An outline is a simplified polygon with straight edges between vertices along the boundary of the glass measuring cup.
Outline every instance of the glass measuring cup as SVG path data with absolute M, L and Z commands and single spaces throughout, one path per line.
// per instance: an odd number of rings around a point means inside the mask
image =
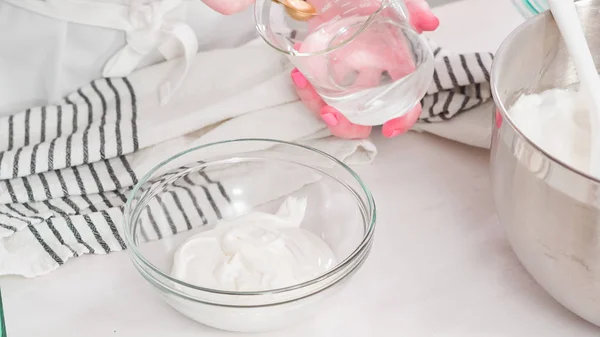
M 415 106 L 426 93 L 433 75 L 433 55 L 427 43 L 410 25 L 406 8 L 402 0 L 309 0 L 318 13 L 306 21 L 297 21 L 286 13 L 285 7 L 271 0 L 257 0 L 255 6 L 255 17 L 258 32 L 269 45 L 286 55 L 293 64 L 307 79 L 327 103 L 337 109 L 353 123 L 363 125 L 379 125 L 391 119 L 402 116 Z

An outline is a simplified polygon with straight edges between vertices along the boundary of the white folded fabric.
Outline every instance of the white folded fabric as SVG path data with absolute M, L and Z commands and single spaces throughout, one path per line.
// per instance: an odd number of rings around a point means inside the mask
M 174 154 L 195 146 L 234 138 L 269 138 L 301 143 L 315 147 L 351 164 L 370 163 L 377 152 L 370 140 L 344 140 L 331 137 L 322 122 L 307 110 L 298 99 L 289 78 L 290 64 L 259 40 L 241 47 L 198 54 L 183 85 L 166 107 L 159 104 L 157 89 L 176 62 L 168 62 L 142 70 L 128 77 L 97 80 L 68 96 L 62 105 L 37 107 L 0 119 L 0 265 L 0 275 L 13 274 L 32 277 L 51 272 L 71 258 L 87 254 L 104 254 L 125 249 L 122 225 L 126 195 L 142 176 L 158 163 Z M 485 142 L 476 139 L 477 131 L 461 130 L 445 121 L 484 103 L 489 97 L 488 79 L 491 56 L 487 54 L 455 55 L 435 49 L 437 57 L 435 78 L 430 91 L 423 101 L 420 129 L 475 145 Z M 201 172 L 192 180 L 165 193 L 151 209 L 161 209 L 170 221 L 153 221 L 150 214 L 142 215 L 143 239 L 151 240 L 173 234 L 224 216 L 221 210 L 229 207 L 230 198 L 223 192 L 234 179 L 218 172 Z M 314 177 L 306 176 L 282 184 L 269 195 L 262 193 L 250 201 L 258 205 L 278 198 L 314 181 Z M 213 153 L 205 152 L 189 160 L 202 160 Z M 260 147 L 247 147 L 235 151 L 260 151 Z M 252 179 L 252 172 L 240 172 L 248 179 Z

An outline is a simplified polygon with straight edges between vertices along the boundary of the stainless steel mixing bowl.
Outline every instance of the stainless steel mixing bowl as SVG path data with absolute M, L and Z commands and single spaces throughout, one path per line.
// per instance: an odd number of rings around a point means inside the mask
M 557 27 L 549 11 L 527 21 L 515 30 L 505 41 L 497 53 L 492 72 L 493 94 L 497 108 L 493 131 L 491 160 L 494 197 L 500 220 L 506 230 L 509 241 L 521 262 L 542 287 L 564 306 L 590 322 L 600 326 L 600 181 L 566 165 L 557 158 L 553 158 L 529 140 L 512 121 L 508 110 L 517 97 L 523 93 L 539 92 L 552 87 L 564 87 L 578 82 L 576 72 Z M 600 65 L 600 0 L 577 2 L 578 11 L 597 66 Z

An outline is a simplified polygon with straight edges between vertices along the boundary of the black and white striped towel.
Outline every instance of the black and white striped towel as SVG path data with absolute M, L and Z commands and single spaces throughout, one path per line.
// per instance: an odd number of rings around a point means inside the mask
M 421 102 L 423 109 L 419 121 L 414 129 L 435 134 L 439 136 L 477 147 L 488 148 L 490 144 L 492 117 L 491 94 L 489 81 L 493 55 L 489 53 L 456 53 L 443 49 L 433 41 L 429 41 L 434 54 L 435 68 L 432 82 L 426 95 Z
M 0 275 L 13 274 L 31 277 L 49 273 L 71 258 L 87 254 L 104 254 L 125 249 L 122 230 L 123 206 L 131 187 L 158 162 L 193 146 L 227 139 L 260 137 L 302 142 L 323 150 L 350 163 L 369 163 L 377 151 L 369 140 L 341 140 L 329 136 L 321 121 L 308 113 L 297 98 L 289 80 L 289 69 L 277 54 L 258 40 L 239 48 L 198 54 L 185 82 L 166 107 L 159 104 L 156 90 L 160 81 L 174 64 L 166 63 L 139 71 L 129 77 L 97 80 L 66 97 L 61 104 L 34 108 L 0 119 Z M 157 198 L 152 209 L 160 210 L 162 221 L 149 211 L 142 215 L 145 240 L 157 239 L 227 215 L 230 197 L 226 192 L 234 176 L 219 172 L 198 172 Z M 435 66 L 440 85 L 423 102 L 424 112 L 433 111 L 422 120 L 430 124 L 450 118 L 484 101 L 489 95 L 489 88 L 472 68 L 465 83 L 460 71 L 468 73 L 465 68 L 448 67 L 451 71 Z M 315 177 L 305 177 L 281 186 L 271 195 L 257 195 L 253 200 L 257 204 L 273 200 L 312 181 Z M 451 66 L 458 59 L 460 64 L 461 57 L 447 56 Z M 254 179 L 248 172 L 233 172 Z M 458 87 L 447 87 L 446 78 Z M 488 58 L 482 58 L 483 65 L 488 69 Z M 237 149 L 254 152 L 262 148 Z M 203 160 L 201 156 L 189 160 Z

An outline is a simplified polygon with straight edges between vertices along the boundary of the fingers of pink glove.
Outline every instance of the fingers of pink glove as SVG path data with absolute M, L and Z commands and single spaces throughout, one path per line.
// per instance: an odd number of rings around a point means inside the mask
M 316 114 L 318 114 L 320 110 L 325 104 L 325 103 L 320 96 L 302 74 L 295 68 L 291 73 L 291 77 L 296 89 L 297 94 L 301 100 L 308 109 Z
M 386 138 L 391 138 L 406 132 L 415 124 L 422 112 L 422 108 L 420 103 L 413 108 L 405 115 L 401 117 L 391 120 L 385 123 L 382 128 L 382 133 Z
M 337 137 L 348 139 L 361 139 L 366 138 L 370 135 L 372 127 L 353 124 L 334 108 L 326 105 L 320 111 L 321 117 L 333 135 Z
M 415 29 L 419 32 L 426 31 L 432 31 L 436 29 L 439 25 L 439 20 L 433 13 L 430 8 L 428 4 L 425 0 L 405 0 L 406 6 L 408 10 L 410 15 L 410 19 L 411 23 Z
M 294 68 L 291 73 L 291 77 L 293 82 L 298 89 L 304 89 L 308 86 L 309 86 L 308 80 L 306 79 L 302 73 L 300 73 L 298 69 Z
M 246 9 L 256 1 L 254 0 L 202 0 L 206 5 L 215 11 L 221 14 L 228 15 L 234 14 L 242 11 Z
M 409 44 L 405 36 L 396 31 L 391 34 L 392 37 L 389 42 L 391 49 L 395 52 L 394 59 L 395 62 L 389 62 L 387 69 L 386 69 L 393 80 L 396 81 L 415 71 L 416 65 L 413 59 Z
M 326 104 L 318 94 L 315 94 L 311 87 L 307 89 L 297 89 L 297 92 L 303 104 L 312 112 L 316 114 L 319 114 L 321 108 L 325 106 Z

